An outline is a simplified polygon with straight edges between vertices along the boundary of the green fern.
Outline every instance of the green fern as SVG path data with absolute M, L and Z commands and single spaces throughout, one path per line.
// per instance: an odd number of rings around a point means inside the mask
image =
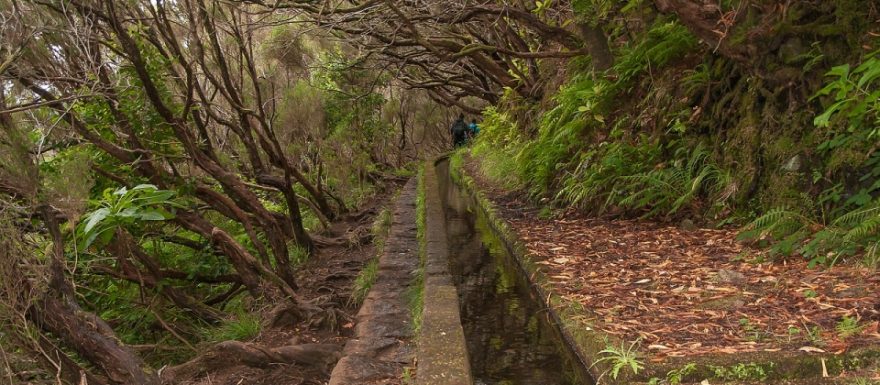
M 563 178 L 563 185 L 556 197 L 579 207 L 601 212 L 610 207 L 616 205 L 625 189 L 620 182 L 619 177 L 645 172 L 658 159 L 660 152 L 660 146 L 646 138 L 642 138 L 642 145 L 634 146 L 619 142 L 603 145 L 599 149 L 586 152 L 582 156 L 578 165 L 574 171 Z
M 815 223 L 799 212 L 783 208 L 774 208 L 754 220 L 741 231 L 738 238 L 742 240 L 768 241 L 772 243 L 769 251 L 771 255 L 790 255 L 799 248 L 810 234 L 809 229 Z
M 804 216 L 797 212 L 782 208 L 774 208 L 757 218 L 746 226 L 746 230 L 740 233 L 739 237 L 741 240 L 762 238 L 771 235 L 778 235 L 781 229 L 783 233 L 789 233 L 792 231 L 784 231 L 792 227 L 796 230 L 804 226 Z
M 620 58 L 614 68 L 620 78 L 617 83 L 618 87 L 624 88 L 633 80 L 650 69 L 655 70 L 665 65 L 675 58 L 681 57 L 686 53 L 691 51 L 697 44 L 697 39 L 684 27 L 674 21 L 668 21 L 661 19 L 647 32 L 647 36 L 637 45 L 624 48 Z
M 866 253 L 865 258 L 866 262 L 876 261 L 876 246 L 880 239 L 880 201 L 875 201 L 865 206 L 851 211 L 838 217 L 826 228 L 815 234 L 815 238 L 825 242 L 819 246 L 815 240 L 805 248 L 805 255 L 825 264 L 833 265 L 840 256 L 850 256 L 862 251 Z
M 872 204 L 852 211 L 842 215 L 832 222 L 832 226 L 851 229 L 847 233 L 847 237 L 852 238 L 859 238 L 877 234 L 878 229 L 880 229 L 880 202 L 875 202 Z
M 771 242 L 770 254 L 781 254 L 788 255 L 797 252 L 810 260 L 810 265 L 822 265 L 833 266 L 841 257 L 852 256 L 862 252 L 867 265 L 876 266 L 880 249 L 880 199 L 864 207 L 853 210 L 840 216 L 825 226 L 797 212 L 779 208 L 771 210 L 756 219 L 740 233 L 739 239 L 767 240 Z
M 619 346 L 612 345 L 606 341 L 606 348 L 599 352 L 599 358 L 595 360 L 591 368 L 599 364 L 604 363 L 610 366 L 599 378 L 597 382 L 608 373 L 615 381 L 620 376 L 621 372 L 627 370 L 636 376 L 640 371 L 644 369 L 644 362 L 640 359 L 638 350 L 639 340 L 629 343 L 629 346 L 622 342 Z
M 541 196 L 550 190 L 560 170 L 568 168 L 571 164 L 572 155 L 583 150 L 583 137 L 586 130 L 600 128 L 604 123 L 604 117 L 614 96 L 607 92 L 609 86 L 607 82 L 594 79 L 591 73 L 574 77 L 554 98 L 557 105 L 542 115 L 537 138 L 525 144 L 515 157 L 524 178 L 529 186 L 532 196 Z
M 864 264 L 870 267 L 876 268 L 880 263 L 880 240 L 866 245 L 863 260 Z
M 730 178 L 728 174 L 710 161 L 710 155 L 703 145 L 699 144 L 689 153 L 683 147 L 677 151 L 677 160 L 667 167 L 660 167 L 630 176 L 621 176 L 618 181 L 628 193 L 615 203 L 620 206 L 636 210 L 646 210 L 645 217 L 660 215 L 672 215 L 684 209 L 688 209 L 696 213 L 700 212 L 700 203 L 707 200 L 724 206 L 731 197 Z
M 711 80 L 711 71 L 709 67 L 706 63 L 700 63 L 695 69 L 686 71 L 686 75 L 682 78 L 681 82 L 686 92 L 686 94 L 691 95 L 697 94 L 699 90 L 704 89 Z

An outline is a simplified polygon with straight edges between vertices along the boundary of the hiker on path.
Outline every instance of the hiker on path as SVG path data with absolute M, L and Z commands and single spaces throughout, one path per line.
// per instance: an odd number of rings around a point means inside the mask
M 452 125 L 450 130 L 452 134 L 453 138 L 453 146 L 457 148 L 465 144 L 467 137 L 468 127 L 464 120 L 464 114 L 460 114 L 458 118 Z
M 480 130 L 476 119 L 472 119 L 471 123 L 469 123 L 468 128 L 468 139 L 471 140 L 477 136 Z

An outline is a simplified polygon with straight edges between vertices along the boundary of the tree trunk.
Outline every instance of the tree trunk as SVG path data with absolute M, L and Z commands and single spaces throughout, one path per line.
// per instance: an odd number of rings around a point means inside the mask
M 694 0 L 653 0 L 657 8 L 662 13 L 672 13 L 677 15 L 682 24 L 688 28 L 692 33 L 726 57 L 740 63 L 747 63 L 749 59 L 749 41 L 736 43 L 730 45 L 728 35 L 739 19 L 739 12 L 734 12 L 729 20 L 722 20 L 722 10 L 716 5 Z M 748 11 L 748 4 L 744 9 Z
M 330 219 L 335 219 L 336 213 L 330 206 L 324 194 L 317 188 L 300 172 L 298 168 L 288 164 L 288 167 L 292 177 L 301 185 L 302 185 L 307 192 L 317 204 L 325 216 Z
M 129 385 L 155 385 L 159 383 L 156 376 L 136 354 L 120 344 L 118 338 L 104 320 L 92 313 L 85 312 L 69 297 L 52 292 L 53 288 L 46 296 L 29 310 L 29 316 L 40 327 L 56 336 L 73 349 L 81 356 L 103 371 L 112 384 Z
M 272 295 L 272 292 L 264 284 L 266 279 L 273 282 L 278 289 L 288 296 L 292 298 L 296 297 L 292 287 L 285 283 L 283 279 L 276 275 L 261 264 L 246 250 L 231 238 L 232 237 L 220 228 L 214 227 L 211 233 L 211 238 L 216 245 L 228 256 L 240 275 L 243 283 L 254 297 L 259 297 L 263 295 Z
M 160 281 L 162 277 L 161 267 L 155 259 L 144 251 L 135 241 L 129 233 L 121 229 L 116 232 L 115 238 L 111 245 L 111 251 L 116 257 L 120 268 L 124 274 L 138 278 L 141 284 L 150 288 L 156 289 L 169 299 L 178 307 L 188 312 L 197 318 L 209 323 L 216 323 L 223 319 L 222 313 L 198 301 L 183 291 L 169 284 L 164 284 Z M 132 259 L 137 259 L 147 270 L 142 272 L 132 263 Z
M 75 302 L 75 294 L 72 286 L 65 276 L 63 240 L 58 222 L 53 211 L 47 207 L 43 209 L 43 215 L 53 242 L 50 264 L 50 281 L 46 295 L 28 310 L 28 317 L 43 329 L 56 336 L 85 359 L 104 372 L 112 384 L 141 385 L 158 385 L 159 379 L 139 357 L 120 343 L 118 338 L 106 322 L 96 315 L 85 311 Z
M 579 24 L 579 28 L 586 47 L 592 59 L 593 68 L 598 71 L 603 71 L 609 69 L 614 63 L 614 57 L 610 49 L 607 37 L 600 26 L 594 26 L 586 22 Z

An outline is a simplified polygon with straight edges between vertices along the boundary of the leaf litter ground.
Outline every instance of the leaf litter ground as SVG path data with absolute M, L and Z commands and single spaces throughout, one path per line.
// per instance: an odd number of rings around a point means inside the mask
M 850 265 L 810 269 L 804 261 L 795 259 L 758 263 L 756 257 L 760 252 L 738 243 L 734 229 L 701 229 L 687 230 L 667 224 L 641 220 L 607 219 L 586 216 L 570 210 L 560 218 L 541 219 L 538 209 L 517 194 L 498 188 L 469 170 L 523 242 L 531 255 L 550 279 L 554 294 L 586 309 L 583 320 L 606 333 L 628 341 L 638 341 L 654 362 L 667 358 L 717 353 L 739 353 L 765 351 L 843 352 L 850 348 L 879 343 L 878 325 L 880 318 L 880 274 L 869 269 Z M 854 327 L 845 327 L 845 317 L 858 321 Z

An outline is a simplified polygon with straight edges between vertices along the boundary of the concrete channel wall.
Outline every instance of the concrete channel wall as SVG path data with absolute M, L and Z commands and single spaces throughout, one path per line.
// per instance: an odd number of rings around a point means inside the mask
M 419 261 L 416 225 L 416 182 L 414 178 L 407 183 L 394 203 L 392 225 L 382 254 L 379 258 L 377 277 L 356 317 L 355 335 L 347 342 L 341 358 L 331 373 L 329 385 L 349 385 L 400 384 L 404 371 L 414 360 L 413 328 L 407 294 L 414 283 Z
M 424 273 L 424 306 L 421 330 L 418 339 L 418 361 L 416 381 L 418 385 L 473 385 L 464 333 L 460 319 L 458 294 L 449 272 L 449 249 L 447 241 L 444 207 L 440 196 L 438 175 L 433 162 L 429 162 L 425 167 L 424 178 L 425 193 L 426 251 Z

